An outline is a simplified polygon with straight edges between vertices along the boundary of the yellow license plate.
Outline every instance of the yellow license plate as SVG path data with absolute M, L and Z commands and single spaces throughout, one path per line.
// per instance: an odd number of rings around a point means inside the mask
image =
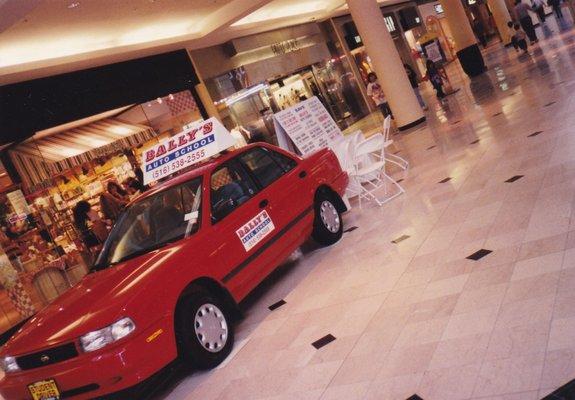
M 55 381 L 51 379 L 37 382 L 27 386 L 32 396 L 33 400 L 60 400 L 60 394 Z

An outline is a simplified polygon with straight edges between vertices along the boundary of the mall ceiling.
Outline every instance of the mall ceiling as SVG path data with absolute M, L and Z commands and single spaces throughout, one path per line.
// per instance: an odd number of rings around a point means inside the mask
M 345 0 L 0 0 L 0 85 L 116 62 L 182 48 L 195 49 L 225 42 L 233 38 L 278 28 L 326 18 L 346 9 Z

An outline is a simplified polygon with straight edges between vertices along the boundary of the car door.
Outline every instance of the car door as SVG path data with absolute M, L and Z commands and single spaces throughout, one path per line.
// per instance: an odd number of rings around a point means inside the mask
M 210 202 L 211 220 L 213 231 L 213 238 L 219 245 L 216 250 L 220 264 L 224 267 L 219 277 L 236 299 L 242 299 L 253 287 L 255 282 L 260 280 L 260 274 L 265 264 L 265 260 L 261 256 L 266 250 L 277 229 L 273 215 L 273 210 L 266 200 L 266 194 L 262 192 L 244 168 L 233 159 L 217 167 L 210 176 Z
M 301 242 L 303 232 L 301 226 L 305 224 L 313 213 L 311 208 L 312 204 L 311 192 L 308 181 L 308 172 L 303 169 L 294 158 L 264 147 L 255 147 L 243 153 L 239 158 L 246 169 L 251 173 L 274 213 L 275 222 L 280 229 L 280 237 L 277 244 L 277 251 L 282 253 L 289 250 L 294 251 L 293 244 Z M 272 259 L 268 262 L 277 264 L 278 259 Z

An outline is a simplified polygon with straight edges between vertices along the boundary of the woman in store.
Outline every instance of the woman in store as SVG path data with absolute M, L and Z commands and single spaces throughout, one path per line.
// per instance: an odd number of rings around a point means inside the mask
M 534 11 L 533 9 L 526 4 L 521 2 L 521 0 L 516 0 L 514 10 L 516 16 L 521 26 L 529 38 L 532 45 L 538 42 L 538 40 L 533 23 L 529 14 L 529 10 Z
M 129 200 L 127 192 L 116 182 L 110 181 L 107 185 L 107 192 L 102 193 L 100 197 L 100 207 L 105 218 L 114 222 L 116 221 L 119 215 Z
M 90 219 L 89 214 L 91 210 L 91 205 L 86 201 L 79 201 L 76 205 L 73 210 L 74 220 L 74 224 L 80 234 L 82 241 L 86 247 L 90 251 L 100 245 L 101 243 L 97 236 L 89 226 L 88 222 Z

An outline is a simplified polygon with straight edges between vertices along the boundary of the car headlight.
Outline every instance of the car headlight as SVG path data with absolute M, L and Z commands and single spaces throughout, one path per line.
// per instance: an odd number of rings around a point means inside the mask
M 124 318 L 105 328 L 95 331 L 90 332 L 79 339 L 82 347 L 85 352 L 91 352 L 102 348 L 110 344 L 127 336 L 134 331 L 136 327 L 133 321 L 129 318 Z
M 7 373 L 20 371 L 20 367 L 18 365 L 15 357 L 9 356 L 7 356 L 1 359 L 1 368 Z

